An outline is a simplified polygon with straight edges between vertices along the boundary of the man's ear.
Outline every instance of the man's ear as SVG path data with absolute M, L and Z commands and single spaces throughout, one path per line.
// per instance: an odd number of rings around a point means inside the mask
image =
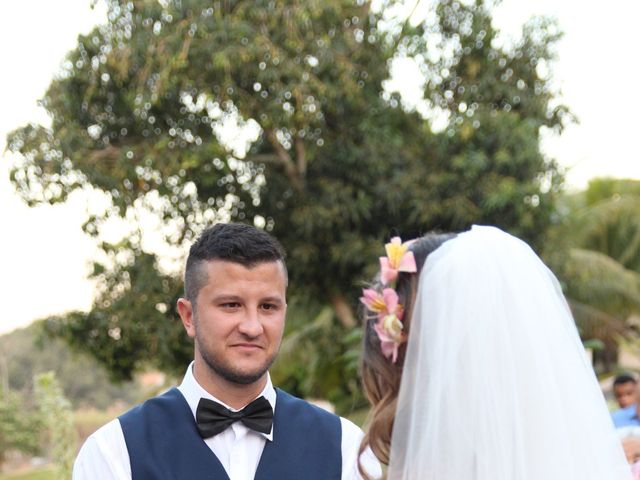
M 195 330 L 193 310 L 192 305 L 190 301 L 184 298 L 179 298 L 177 302 L 177 309 L 182 322 L 185 329 L 189 337 L 194 338 L 195 336 Z

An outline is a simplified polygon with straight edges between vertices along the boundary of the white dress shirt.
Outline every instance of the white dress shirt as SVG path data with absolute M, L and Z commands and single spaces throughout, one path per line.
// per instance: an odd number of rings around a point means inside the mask
M 73 480 L 131 480 L 131 469 L 129 456 L 119 419 L 114 419 L 93 433 L 82 446 L 74 465 Z M 268 434 L 263 434 L 250 429 L 241 422 L 235 422 L 223 432 L 203 440 L 217 457 L 231 480 L 253 480 L 255 475 L 262 452 L 267 441 L 272 441 L 272 431 Z M 363 434 L 360 428 L 347 419 L 340 418 L 342 430 L 341 450 L 342 454 L 342 480 L 356 480 L 361 478 L 357 466 L 359 445 Z M 200 398 L 207 398 L 220 403 L 231 410 L 235 410 L 214 397 L 198 384 L 192 372 L 193 362 L 188 368 L 181 384 L 178 388 L 186 400 L 195 418 L 196 409 Z M 381 477 L 381 467 L 369 449 L 362 456 L 363 464 L 372 477 Z M 276 411 L 276 393 L 268 376 L 266 386 L 259 396 L 264 396 Z

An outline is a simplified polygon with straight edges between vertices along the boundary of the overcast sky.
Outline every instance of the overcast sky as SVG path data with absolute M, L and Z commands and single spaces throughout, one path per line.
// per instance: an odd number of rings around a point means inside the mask
M 612 0 L 605 2 L 570 0 L 505 0 L 495 15 L 497 27 L 515 36 L 524 21 L 533 14 L 555 15 L 566 35 L 558 46 L 559 60 L 553 67 L 553 74 L 562 89 L 564 101 L 580 119 L 580 123 L 571 127 L 561 136 L 545 140 L 544 150 L 568 169 L 568 186 L 573 189 L 584 187 L 590 178 L 598 176 L 626 177 L 640 179 L 640 158 L 636 117 L 640 111 L 640 97 L 634 93 L 640 73 L 637 48 L 636 22 L 640 15 L 640 3 L 636 0 Z M 38 318 L 72 309 L 86 309 L 91 305 L 92 285 L 85 280 L 88 260 L 94 252 L 92 242 L 83 236 L 80 227 L 84 218 L 85 197 L 76 194 L 67 205 L 28 209 L 15 194 L 8 180 L 8 164 L 13 160 L 5 153 L 0 159 L 0 295 L 4 309 L 0 315 L 0 333 L 25 325 Z M 105 18 L 104 8 L 90 9 L 90 0 L 65 0 L 63 9 L 61 3 L 48 0 L 3 1 L 0 7 L 0 57 L 4 63 L 0 80 L 0 150 L 4 150 L 6 133 L 30 121 L 46 123 L 48 118 L 36 105 L 67 52 L 75 47 L 78 33 L 86 33 Z

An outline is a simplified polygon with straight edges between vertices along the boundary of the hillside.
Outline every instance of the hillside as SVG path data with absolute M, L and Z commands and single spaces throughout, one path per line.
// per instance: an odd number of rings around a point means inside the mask
M 48 371 L 54 371 L 64 391 L 65 396 L 70 400 L 75 408 L 91 408 L 104 409 L 116 403 L 132 404 L 140 400 L 140 387 L 133 382 L 114 384 L 110 381 L 106 372 L 96 361 L 86 355 L 71 351 L 62 341 L 43 336 L 41 322 L 36 322 L 28 327 L 0 336 L 0 385 L 7 385 L 13 390 L 30 392 L 33 388 L 33 375 Z

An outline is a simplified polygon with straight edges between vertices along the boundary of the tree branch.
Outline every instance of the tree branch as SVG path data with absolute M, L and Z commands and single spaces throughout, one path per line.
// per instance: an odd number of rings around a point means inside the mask
M 277 163 L 281 163 L 280 159 L 277 155 L 273 154 L 255 154 L 245 158 L 247 162 L 259 163 L 270 164 Z
M 304 143 L 301 137 L 296 136 L 294 143 L 296 152 L 296 160 L 299 177 L 303 180 L 306 174 L 307 167 L 306 160 Z
M 275 151 L 277 157 L 280 163 L 285 168 L 285 173 L 289 179 L 293 187 L 300 192 L 303 190 L 303 183 L 297 168 L 286 149 L 283 146 L 278 139 L 275 132 L 272 128 L 265 129 L 265 134 Z
M 353 313 L 349 305 L 346 300 L 342 294 L 335 294 L 330 297 L 330 301 L 332 305 L 333 309 L 341 323 L 344 327 L 349 328 L 354 328 L 356 325 L 356 321 L 354 317 Z
M 96 166 L 105 165 L 110 166 L 114 166 L 121 153 L 121 149 L 112 145 L 109 145 L 104 148 L 99 150 L 93 150 L 88 154 L 88 158 L 89 162 Z

